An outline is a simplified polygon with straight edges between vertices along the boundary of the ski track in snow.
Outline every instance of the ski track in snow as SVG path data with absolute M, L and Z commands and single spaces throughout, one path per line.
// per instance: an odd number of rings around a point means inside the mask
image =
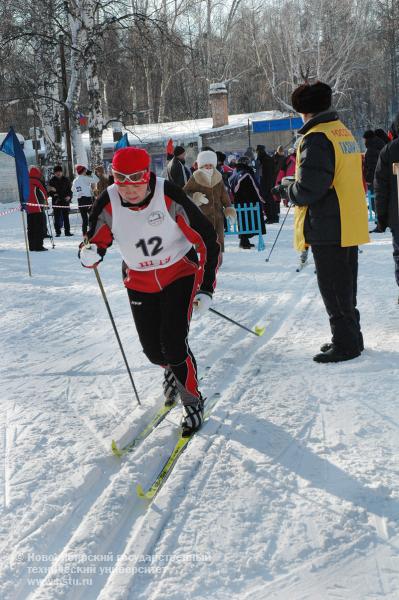
M 1 221 L 0 270 L 5 291 L 1 316 L 3 414 L 1 424 L 1 457 L 2 525 L 0 531 L 0 597 L 7 600 L 80 599 L 174 600 L 275 599 L 307 600 L 397 598 L 399 587 L 399 518 L 397 384 L 399 335 L 389 236 L 380 237 L 360 255 L 359 298 L 366 348 L 360 359 L 338 365 L 315 365 L 310 357 L 328 337 L 328 324 L 311 267 L 295 274 L 297 258 L 291 248 L 292 222 L 289 218 L 270 263 L 264 263 L 265 253 L 238 251 L 237 242 L 229 237 L 214 307 L 248 325 L 266 324 L 265 336 L 257 339 L 212 314 L 192 323 L 190 339 L 203 379 L 200 384 L 207 397 L 218 391 L 222 395 L 208 422 L 190 443 L 152 505 L 136 498 L 134 483 L 150 484 L 177 439 L 179 412 L 176 408 L 160 427 L 131 454 L 120 461 L 109 454 L 111 436 L 127 422 L 137 427 L 161 402 L 161 372 L 147 363 L 137 342 L 126 297 L 119 278 L 119 255 L 110 250 L 100 270 L 144 407 L 137 407 L 94 277 L 80 268 L 76 256 L 77 240 L 58 239 L 55 251 L 32 256 L 33 280 L 25 275 L 24 248 L 15 215 Z M 93 571 L 61 579 L 75 567 L 89 566 Z M 84 562 L 81 556 L 100 555 L 98 561 Z M 278 229 L 275 225 L 267 239 L 271 244 Z M 191 554 L 201 555 L 204 560 L 185 560 Z M 29 554 L 49 556 L 46 562 Z
M 224 356 L 218 359 L 215 357 L 221 352 L 219 350 L 207 355 L 207 358 L 210 363 L 216 362 L 206 374 L 206 379 L 218 369 L 223 371 L 226 376 L 226 369 L 237 370 L 233 359 L 234 355 L 234 351 L 232 357 Z M 128 504 L 132 505 L 135 499 L 140 506 L 136 516 L 139 516 L 143 511 L 139 509 L 142 508 L 142 502 L 132 497 L 134 492 L 131 483 L 134 479 L 134 475 L 129 471 L 125 476 L 126 480 L 125 484 L 128 490 Z M 230 337 L 232 343 L 232 339 L 242 342 L 243 335 L 241 331 L 235 329 Z M 90 527 L 86 525 L 86 545 L 80 544 L 78 550 L 81 553 L 89 553 L 90 549 L 87 546 L 87 531 Z M 115 529 L 119 524 L 119 530 L 126 526 L 125 519 L 122 513 L 121 522 L 118 524 L 114 522 L 112 534 L 115 538 Z M 101 546 L 97 546 L 96 550 L 96 554 L 106 554 L 111 552 L 109 545 L 107 547 Z M 91 515 L 86 515 L 86 521 L 96 522 L 95 527 L 98 536 L 98 526 L 95 518 Z M 108 501 L 110 504 L 109 510 L 113 509 L 112 508 L 113 497 L 109 500 L 109 495 L 105 494 L 105 504 L 106 506 Z M 75 540 L 72 540 L 71 546 L 69 549 L 69 553 L 77 552 Z M 109 523 L 107 523 L 107 533 L 99 536 L 100 538 L 109 540 Z M 38 592 L 35 597 L 39 598 L 46 597 L 48 591 L 44 592 L 43 589 L 40 593 Z M 107 510 L 104 510 L 104 506 L 101 506 L 101 502 L 97 502 L 101 507 L 96 506 L 95 511 L 102 510 L 103 513 L 107 514 Z M 138 553 L 137 552 L 127 551 L 124 553 L 130 556 Z M 111 551 L 117 554 L 118 548 L 113 548 Z M 130 519 L 130 525 L 134 520 L 133 513 Z M 271 325 L 268 329 L 268 336 L 272 330 Z M 92 588 L 90 593 L 96 593 L 96 589 Z M 101 578 L 98 578 L 98 584 L 102 582 Z M 65 562 L 62 563 L 64 570 L 65 568 Z M 46 588 L 46 581 L 42 586 Z M 139 554 L 143 554 L 148 553 L 143 551 Z M 51 593 L 52 588 L 50 584 L 49 588 Z M 218 367 L 219 363 L 221 364 L 221 368 Z M 56 590 L 60 594 L 60 589 Z M 87 592 L 84 592 L 83 598 Z M 154 470 L 154 474 L 158 471 Z M 122 479 L 123 475 L 119 478 Z M 216 376 L 214 379 L 217 380 Z M 133 550 L 135 549 L 133 545 Z

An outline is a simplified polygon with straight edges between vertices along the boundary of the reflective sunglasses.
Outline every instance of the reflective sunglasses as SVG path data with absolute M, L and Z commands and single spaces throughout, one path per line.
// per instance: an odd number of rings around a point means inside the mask
M 148 182 L 150 178 L 150 173 L 148 169 L 128 174 L 122 173 L 112 169 L 115 183 L 120 184 L 143 184 Z

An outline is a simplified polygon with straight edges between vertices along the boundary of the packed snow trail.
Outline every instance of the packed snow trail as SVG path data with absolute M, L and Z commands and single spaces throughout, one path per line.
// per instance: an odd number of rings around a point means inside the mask
M 220 391 L 221 397 L 210 419 L 192 441 L 151 506 L 136 497 L 135 484 L 149 482 L 178 437 L 178 409 L 132 454 L 121 460 L 109 454 L 113 432 L 142 423 L 161 401 L 161 371 L 147 362 L 138 344 L 126 295 L 119 278 L 120 257 L 114 248 L 108 253 L 100 271 L 137 386 L 146 406 L 138 408 L 94 277 L 80 267 L 76 257 L 78 237 L 56 239 L 57 249 L 32 257 L 33 279 L 27 277 L 19 214 L 0 219 L 0 275 L 3 285 L 0 337 L 3 412 L 2 416 L 0 488 L 2 492 L 0 598 L 11 599 L 175 599 L 346 599 L 397 598 L 399 587 L 399 482 L 399 420 L 397 416 L 398 347 L 398 313 L 389 234 L 378 236 L 360 257 L 359 300 L 366 350 L 359 359 L 336 365 L 316 365 L 311 360 L 319 345 L 329 339 L 327 318 L 319 296 L 312 267 L 296 274 L 297 256 L 291 247 L 292 221 L 290 214 L 269 264 L 264 262 L 265 253 L 239 250 L 237 240 L 229 238 L 214 300 L 215 308 L 250 327 L 266 324 L 264 337 L 256 338 L 212 314 L 192 322 L 190 343 L 198 361 L 204 394 Z M 279 227 L 275 225 L 266 239 L 269 248 Z M 75 569 L 87 565 L 86 573 Z

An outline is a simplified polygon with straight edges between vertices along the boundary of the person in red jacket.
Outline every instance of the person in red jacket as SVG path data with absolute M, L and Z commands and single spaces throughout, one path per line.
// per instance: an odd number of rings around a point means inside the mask
M 172 403 L 178 391 L 181 397 L 183 414 L 182 423 L 183 435 L 189 435 L 201 426 L 203 419 L 203 399 L 199 391 L 196 362 L 188 344 L 188 333 L 193 307 L 198 314 L 205 313 L 211 305 L 220 253 L 216 233 L 210 222 L 180 188 L 150 171 L 150 158 L 146 150 L 130 147 L 118 150 L 113 157 L 112 166 L 115 182 L 95 200 L 90 216 L 87 240 L 91 246 L 80 244 L 80 258 L 83 266 L 90 268 L 98 265 L 115 238 L 123 259 L 122 271 L 136 327 L 144 352 L 151 362 L 164 368 L 164 391 L 167 403 Z
M 29 169 L 29 176 L 30 190 L 29 199 L 26 207 L 27 215 L 27 229 L 29 248 L 30 251 L 47 251 L 48 249 L 43 246 L 43 241 L 46 234 L 43 218 L 45 214 L 44 212 L 48 197 L 46 189 L 42 181 L 42 174 L 39 168 L 32 165 Z
M 285 177 L 291 177 L 295 176 L 296 166 L 296 152 L 295 148 L 289 148 L 287 156 L 282 164 L 281 168 L 276 178 L 275 187 L 279 186 Z M 288 206 L 288 199 L 283 198 L 283 202 L 286 207 Z

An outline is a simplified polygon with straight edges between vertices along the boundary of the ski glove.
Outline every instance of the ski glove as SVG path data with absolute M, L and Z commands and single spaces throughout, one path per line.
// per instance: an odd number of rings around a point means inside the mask
M 276 186 L 271 189 L 271 192 L 272 194 L 277 196 L 278 195 L 283 199 L 287 199 L 288 197 L 288 193 L 287 188 L 285 185 L 279 184 L 281 185 Z
M 93 268 L 98 266 L 98 264 L 104 259 L 98 255 L 96 249 L 91 246 L 85 246 L 83 242 L 80 247 L 78 255 L 80 259 L 82 266 L 86 268 Z
M 224 208 L 224 214 L 226 218 L 230 219 L 233 224 L 236 224 L 237 222 L 237 214 L 235 208 L 231 206 Z
M 202 292 L 198 292 L 195 297 L 193 302 L 194 310 L 196 315 L 200 316 L 206 312 L 210 308 L 212 301 L 212 297 L 207 294 Z
M 197 205 L 195 206 L 200 207 L 201 205 L 205 205 L 209 203 L 209 201 L 207 197 L 201 192 L 194 192 L 193 197 L 193 202 Z

